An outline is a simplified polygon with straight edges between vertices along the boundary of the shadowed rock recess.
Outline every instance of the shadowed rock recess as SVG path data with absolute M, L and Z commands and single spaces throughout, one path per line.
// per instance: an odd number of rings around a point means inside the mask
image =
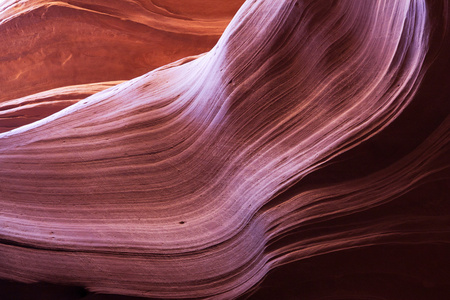
M 7 0 L 0 2 L 0 260 L 0 299 L 380 299 L 444 299 L 450 295 L 450 116 L 450 62 L 449 3 L 445 0 L 375 0 L 371 1 L 289 0 L 205 0 L 29 1 Z

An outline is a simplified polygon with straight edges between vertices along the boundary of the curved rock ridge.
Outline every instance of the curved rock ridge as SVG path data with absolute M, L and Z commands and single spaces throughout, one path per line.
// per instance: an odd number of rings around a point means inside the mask
M 45 117 L 61 110 L 91 95 L 123 82 L 124 81 L 105 82 L 62 87 L 42 92 L 16 99 L 0 102 L 0 132 L 9 131 L 13 129 L 39 120 Z
M 339 251 L 385 244 L 437 244 L 450 242 L 450 210 L 433 211 L 405 209 L 394 214 L 382 209 L 407 198 L 421 187 L 449 179 L 450 119 L 445 104 L 424 137 L 393 160 L 372 168 L 362 175 L 332 181 L 322 180 L 349 153 L 356 153 L 404 116 L 412 105 L 421 99 L 421 86 L 440 53 L 429 41 L 440 33 L 430 20 L 437 8 L 422 0 L 332 1 L 248 1 L 241 7 L 214 47 L 208 53 L 183 58 L 128 81 L 81 84 L 74 79 L 57 88 L 1 103 L 1 118 L 10 118 L 47 105 L 72 105 L 41 120 L 0 134 L 0 277 L 25 282 L 41 281 L 82 286 L 94 292 L 161 298 L 199 298 L 230 299 L 254 292 L 272 270 L 283 265 Z M 200 1 L 194 1 L 184 9 L 174 1 L 142 1 L 116 2 L 67 1 L 62 3 L 37 2 L 4 2 L 6 13 L 19 4 L 24 15 L 41 7 L 76 7 L 83 11 L 97 11 L 96 22 L 106 15 L 152 25 L 166 33 L 180 33 L 186 25 L 189 34 L 201 36 L 222 25 L 234 6 L 219 8 L 209 1 L 202 12 Z M 216 21 L 211 22 L 202 17 L 208 10 Z M 125 79 L 101 77 L 101 81 Z M 308 186 L 308 179 L 320 177 Z
M 210 50 L 215 44 L 243 0 L 231 0 L 224 3 L 215 0 L 201 1 L 204 10 L 199 10 L 200 2 L 195 0 L 179 2 L 175 10 L 171 1 L 147 1 L 143 0 L 95 1 L 88 0 L 68 1 L 31 0 L 27 1 L 8 0 L 0 2 L 0 29 L 2 40 L 0 50 L 2 91 L 0 101 L 4 101 L 63 86 L 118 80 L 127 80 L 145 73 L 153 69 L 189 55 L 194 55 Z M 211 7 L 214 14 L 206 13 Z

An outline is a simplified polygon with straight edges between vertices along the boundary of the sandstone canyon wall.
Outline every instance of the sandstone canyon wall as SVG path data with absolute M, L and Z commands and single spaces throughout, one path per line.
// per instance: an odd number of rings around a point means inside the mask
M 446 0 L 300 1 L 285 0 L 209 1 L 186 0 L 182 1 L 10 1 L 2 1 L 0 15 L 1 59 L 0 140 L 0 278 L 27 284 L 44 283 L 35 293 L 60 298 L 73 292 L 70 288 L 51 294 L 59 286 L 75 286 L 83 289 L 82 297 L 104 297 L 108 294 L 164 299 L 238 299 L 442 299 L 450 293 L 450 278 L 446 271 L 450 267 L 449 140 L 450 57 L 449 8 Z M 27 297 L 18 283 L 4 283 L 5 296 Z

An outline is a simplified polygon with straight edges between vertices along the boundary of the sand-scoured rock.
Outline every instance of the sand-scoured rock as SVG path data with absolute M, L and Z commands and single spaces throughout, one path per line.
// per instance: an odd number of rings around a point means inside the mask
M 1 84 L 0 103 L 29 95 L 67 86 L 97 83 L 96 87 L 89 94 L 97 93 L 100 86 L 106 87 L 110 81 L 128 80 L 146 73 L 151 70 L 187 56 L 206 52 L 213 47 L 236 11 L 245 0 L 232 0 L 221 3 L 217 1 L 145 1 L 137 0 L 101 1 L 97 0 L 63 1 L 33 0 L 24 1 L 8 0 L 0 3 L 0 59 L 1 63 L 0 80 Z M 70 102 L 59 102 L 55 104 L 51 103 L 22 111 L 20 115 L 8 114 L 8 127 L 0 130 L 5 131 L 50 115 L 56 111 L 68 106 Z M 7 118 L 1 114 L 0 119 Z
M 374 245 L 449 243 L 450 235 L 448 204 L 443 202 L 442 183 L 432 198 L 414 197 L 414 190 L 449 178 L 449 146 L 448 89 L 437 88 L 427 93 L 437 63 L 450 65 L 441 56 L 446 46 L 446 6 L 421 0 L 375 1 L 247 1 L 243 4 L 214 47 L 207 53 L 186 57 L 119 84 L 106 81 L 128 79 L 141 71 L 121 72 L 118 66 L 129 62 L 102 59 L 102 69 L 80 61 L 86 44 L 71 40 L 73 72 L 58 78 L 62 66 L 44 58 L 41 65 L 51 74 L 49 83 L 33 74 L 34 85 L 11 89 L 15 99 L 0 103 L 3 118 L 45 105 L 68 107 L 48 117 L 0 134 L 0 277 L 25 282 L 41 281 L 82 286 L 93 292 L 162 298 L 235 298 L 258 287 L 271 270 L 287 264 L 335 252 Z M 11 18 L 43 10 L 40 18 L 75 9 L 94 16 L 89 22 L 103 29 L 123 22 L 142 25 L 118 27 L 108 40 L 138 51 L 147 51 L 149 46 L 133 47 L 142 42 L 140 29 L 153 41 L 155 31 L 161 32 L 161 46 L 184 48 L 194 40 L 184 38 L 179 45 L 166 40 L 187 33 L 203 41 L 202 47 L 194 43 L 195 52 L 214 40 L 202 36 L 217 36 L 234 6 L 217 8 L 212 1 L 201 11 L 202 3 L 196 0 L 178 12 L 178 1 L 119 1 L 115 4 L 97 4 L 38 1 L 4 7 L 5 21 L 12 6 L 23 5 L 19 13 L 10 13 Z M 101 30 L 90 51 L 109 51 Z M 166 50 L 158 50 L 157 62 L 165 62 L 188 51 L 162 59 Z M 132 62 L 149 69 L 157 65 L 140 60 Z M 25 26 L 31 34 L 34 26 L 18 22 L 15 31 Z M 420 206 L 424 203 L 435 203 L 430 211 Z M 27 58 L 20 46 L 14 55 Z M 401 208 L 384 209 L 397 202 Z M 140 37 L 129 43 L 128 34 Z M 19 63 L 17 71 L 29 72 Z M 203 18 L 210 10 L 212 21 Z M 36 43 L 48 43 L 36 36 Z

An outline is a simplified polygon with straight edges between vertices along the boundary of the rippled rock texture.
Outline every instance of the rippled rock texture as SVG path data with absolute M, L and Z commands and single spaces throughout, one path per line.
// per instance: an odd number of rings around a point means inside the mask
M 447 1 L 416 0 L 324 1 L 162 1 L 3 1 L 1 8 L 2 61 L 0 78 L 2 85 L 0 152 L 0 278 L 31 284 L 28 291 L 48 297 L 109 298 L 89 292 L 153 298 L 280 299 L 439 299 L 450 293 L 450 267 L 449 140 L 449 10 Z M 25 297 L 19 283 L 4 283 L 7 293 Z
M 230 0 L 225 2 L 189 0 L 188 1 L 106 0 L 57 1 L 39 0 L 20 1 L 15 0 L 5 0 L 0 3 L 0 33 L 2 40 L 0 44 L 1 65 L 0 80 L 2 86 L 0 96 L 0 132 L 29 123 L 49 115 L 79 100 L 108 87 L 143 74 L 153 69 L 185 57 L 205 52 L 213 47 L 243 0 Z M 15 98 L 21 98 L 11 103 Z

